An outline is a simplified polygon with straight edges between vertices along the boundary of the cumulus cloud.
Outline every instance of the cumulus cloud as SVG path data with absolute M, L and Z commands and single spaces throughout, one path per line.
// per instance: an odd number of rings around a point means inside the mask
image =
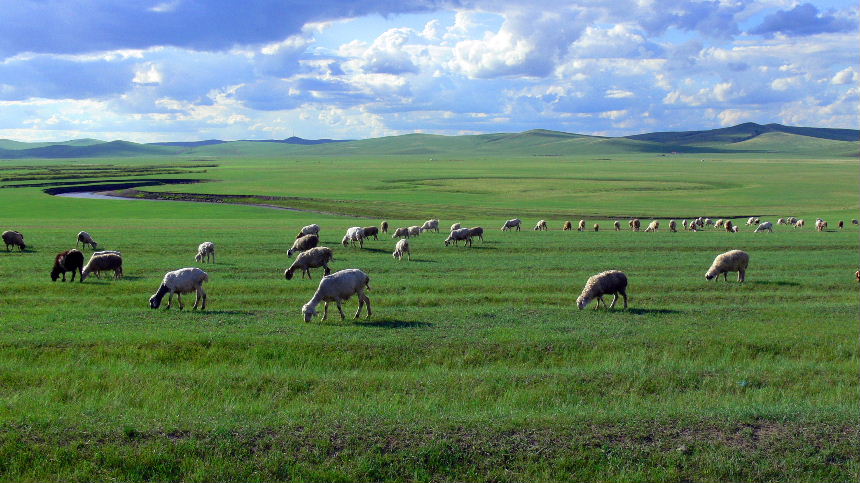
M 777 33 L 792 36 L 808 36 L 823 33 L 846 32 L 856 30 L 858 26 L 857 19 L 843 15 L 838 15 L 832 12 L 822 13 L 813 5 L 809 3 L 805 3 L 788 10 L 779 11 L 765 17 L 761 24 L 748 32 L 752 34 L 762 35 L 770 37 Z

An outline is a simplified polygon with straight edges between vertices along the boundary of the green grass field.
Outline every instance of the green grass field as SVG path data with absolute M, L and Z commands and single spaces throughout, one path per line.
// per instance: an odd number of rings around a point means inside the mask
M 515 156 L 478 156 L 465 152 L 458 157 L 384 156 L 69 159 L 0 162 L 0 230 L 21 230 L 31 247 L 23 253 L 0 251 L 0 480 L 22 481 L 856 481 L 860 475 L 858 363 L 858 236 L 857 159 L 742 154 Z M 336 250 L 332 269 L 359 268 L 370 274 L 373 318 L 341 322 L 335 309 L 328 320 L 303 323 L 299 308 L 313 296 L 318 280 L 283 279 L 287 251 L 299 227 L 314 222 L 323 226 L 322 243 Z M 140 188 L 146 191 L 291 196 L 271 204 L 356 215 L 360 218 L 210 203 L 72 199 L 47 196 L 37 184 L 127 179 L 143 176 L 213 180 L 207 183 Z M 445 229 L 412 240 L 413 261 L 391 259 L 394 241 L 387 235 L 358 249 L 339 245 L 346 227 L 388 220 L 394 227 L 418 224 L 430 217 L 486 228 L 485 242 L 470 248 L 444 246 Z M 88 230 L 105 248 L 123 251 L 126 278 L 52 284 L 49 274 L 55 253 L 72 247 L 79 230 Z M 773 234 L 755 234 L 745 225 L 737 235 L 718 231 L 633 233 L 625 225 L 628 217 L 750 216 L 806 218 L 805 230 L 777 226 Z M 210 274 L 206 312 L 150 310 L 147 302 L 167 270 L 199 265 Z M 625 270 L 630 280 L 630 310 L 576 310 L 575 300 L 588 276 L 610 268 Z M 703 275 L 716 254 L 735 248 L 749 251 L 751 260 L 746 283 L 706 282 Z M 208 239 L 218 244 L 218 264 L 195 264 L 196 245 Z M 597 233 L 561 232 L 562 222 L 582 218 L 603 228 Z M 503 233 L 498 227 L 512 216 L 524 219 L 523 232 Z M 818 234 L 810 224 L 819 216 L 830 221 L 830 231 Z M 550 221 L 549 233 L 530 230 L 540 217 Z M 608 231 L 615 217 L 623 221 L 623 232 Z M 344 307 L 350 316 L 358 302 L 352 298 Z

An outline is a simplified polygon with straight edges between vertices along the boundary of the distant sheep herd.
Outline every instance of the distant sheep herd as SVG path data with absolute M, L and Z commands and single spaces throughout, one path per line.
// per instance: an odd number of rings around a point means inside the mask
M 324 275 L 314 295 L 301 309 L 304 320 L 308 323 L 317 313 L 316 308 L 322 301 L 324 305 L 323 320 L 328 316 L 328 302 L 335 302 L 341 317 L 346 319 L 341 304 L 355 295 L 359 296 L 359 306 L 354 318 L 359 318 L 362 308 L 366 306 L 366 316 L 371 317 L 371 303 L 364 291 L 370 289 L 370 277 L 363 271 L 356 269 L 344 269 L 332 274 L 328 263 L 335 260 L 333 249 L 319 246 L 321 226 L 313 224 L 301 228 L 287 254 L 289 258 L 297 254 L 295 261 L 284 272 L 285 279 L 291 280 L 297 270 L 312 280 L 311 268 L 324 268 Z M 77 234 L 76 248 L 56 254 L 51 272 L 51 279 L 66 281 L 66 273 L 71 271 L 71 282 L 77 275 L 80 283 L 93 274 L 100 278 L 101 271 L 113 271 L 115 280 L 123 276 L 123 260 L 121 252 L 108 250 L 96 251 L 98 244 L 88 232 L 82 231 Z M 150 308 L 159 309 L 164 296 L 168 295 L 167 309 L 171 307 L 172 297 L 176 294 L 180 309 L 185 308 L 180 295 L 196 293 L 193 309 L 206 309 L 207 296 L 202 286 L 210 277 L 200 268 L 190 267 L 166 272 L 158 291 L 149 298 Z M 597 299 L 596 310 L 602 302 L 605 307 L 604 295 L 614 295 L 609 308 L 614 308 L 619 296 L 623 297 L 624 308 L 628 307 L 627 291 L 628 281 L 626 274 L 617 270 L 609 270 L 590 277 L 576 302 L 578 308 L 582 309 Z M 721 274 L 727 282 L 729 272 L 737 272 L 737 282 L 744 282 L 750 256 L 743 250 L 732 250 L 716 256 L 705 275 L 706 280 L 718 279 Z M 430 219 L 421 225 L 393 228 L 392 238 L 398 238 L 391 257 L 401 261 L 404 255 L 411 261 L 410 238 L 414 238 L 426 231 L 439 232 L 439 219 Z M 370 238 L 377 240 L 380 233 L 389 234 L 389 222 L 383 221 L 380 226 L 352 227 L 347 229 L 342 241 L 344 247 L 364 247 L 364 241 Z M 735 234 L 740 228 L 731 220 L 700 217 L 681 221 L 682 230 L 697 232 L 709 227 Z M 463 247 L 472 246 L 472 239 L 477 238 L 483 242 L 484 229 L 480 226 L 468 228 L 454 222 L 444 242 L 446 246 L 463 243 Z M 26 248 L 23 234 L 9 229 L 1 234 L 7 251 L 16 246 L 22 253 Z M 215 243 L 206 241 L 198 245 L 195 261 L 202 263 L 215 263 Z M 755 226 L 754 233 L 773 232 L 773 223 L 761 220 L 757 217 L 748 217 L 745 226 Z M 777 219 L 776 224 L 804 228 L 806 222 L 793 216 Z M 516 218 L 505 221 L 500 231 L 521 231 L 522 220 Z M 640 231 L 641 222 L 637 217 L 627 221 L 631 231 Z M 533 231 L 549 231 L 549 225 L 546 220 L 538 220 Z M 819 217 L 814 225 L 818 232 L 827 231 L 828 223 Z M 657 232 L 662 224 L 654 219 L 646 227 L 645 232 Z M 83 252 L 77 249 L 78 242 L 84 250 L 88 245 L 93 252 L 85 265 Z M 670 232 L 678 232 L 678 222 L 672 218 L 667 225 Z M 577 231 L 586 232 L 586 220 L 578 220 Z M 565 220 L 562 231 L 572 231 L 573 223 Z M 621 231 L 621 222 L 613 221 L 614 231 Z M 842 230 L 845 224 L 840 219 L 836 226 Z M 593 224 L 593 231 L 599 231 L 599 224 Z M 860 283 L 860 269 L 854 275 Z M 853 226 L 860 224 L 857 219 L 852 219 Z

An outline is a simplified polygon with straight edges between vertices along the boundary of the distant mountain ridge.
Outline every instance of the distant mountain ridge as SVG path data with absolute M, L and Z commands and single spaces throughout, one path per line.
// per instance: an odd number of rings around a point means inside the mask
M 282 140 L 249 140 L 227 141 L 214 139 L 189 142 L 165 142 L 142 144 L 125 141 L 104 141 L 85 139 L 53 143 L 27 143 L 0 139 L 0 159 L 121 157 L 183 155 L 220 156 L 359 155 L 455 155 L 465 153 L 490 156 L 507 155 L 558 156 L 576 154 L 666 153 L 676 152 L 699 153 L 715 153 L 728 152 L 816 154 L 838 156 L 856 156 L 860 147 L 860 130 L 785 126 L 778 124 L 743 123 L 735 126 L 710 130 L 648 133 L 621 137 L 594 136 L 539 129 L 516 133 L 501 133 L 455 136 L 432 135 L 419 133 L 359 140 L 305 139 L 293 137 Z

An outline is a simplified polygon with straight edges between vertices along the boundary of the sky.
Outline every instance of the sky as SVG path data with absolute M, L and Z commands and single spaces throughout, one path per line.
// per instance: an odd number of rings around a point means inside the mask
M 419 132 L 449 135 L 546 129 L 594 135 L 617 136 L 649 132 L 709 129 L 749 122 L 856 129 L 860 123 L 860 16 L 856 0 L 760 0 L 541 0 L 263 0 L 243 2 L 217 0 L 0 0 L 0 138 L 28 141 L 54 141 L 82 138 L 144 142 L 172 141 L 304 138 L 359 139 Z

